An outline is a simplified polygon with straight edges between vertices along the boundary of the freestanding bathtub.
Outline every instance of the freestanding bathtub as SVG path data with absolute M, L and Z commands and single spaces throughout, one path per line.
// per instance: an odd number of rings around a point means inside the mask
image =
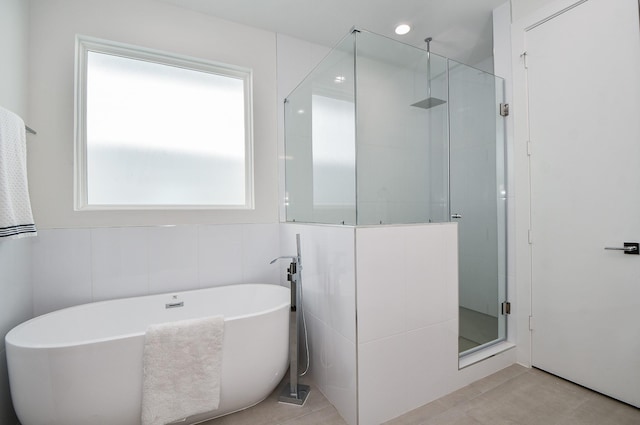
M 6 335 L 6 349 L 11 390 L 14 406 L 22 425 L 139 425 L 141 415 L 143 351 L 144 335 L 148 325 L 208 316 L 223 315 L 225 319 L 220 401 L 218 409 L 209 413 L 192 416 L 179 424 L 192 424 L 247 408 L 266 398 L 281 381 L 288 365 L 288 345 L 290 293 L 287 287 L 264 284 L 245 284 L 92 303 L 64 309 L 37 317 L 14 328 Z

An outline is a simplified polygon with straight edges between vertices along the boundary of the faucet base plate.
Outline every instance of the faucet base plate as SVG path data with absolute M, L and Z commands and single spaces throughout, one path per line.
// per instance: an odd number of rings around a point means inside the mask
M 305 402 L 310 391 L 310 387 L 308 385 L 298 384 L 297 387 L 297 394 L 292 393 L 290 384 L 286 384 L 283 388 L 279 397 L 278 401 L 282 403 L 292 404 L 302 406 Z

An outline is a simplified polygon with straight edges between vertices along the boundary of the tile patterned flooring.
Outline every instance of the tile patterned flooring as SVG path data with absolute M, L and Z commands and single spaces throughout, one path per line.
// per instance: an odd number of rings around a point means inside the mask
M 337 411 L 315 387 L 307 380 L 301 378 L 300 383 L 311 385 L 311 390 L 303 407 L 278 402 L 278 398 L 286 379 L 262 402 L 248 409 L 232 414 L 201 423 L 200 425 L 347 425 Z
M 536 369 L 528 369 L 518 365 L 513 365 L 457 391 L 390 421 L 384 425 L 640 425 L 640 410 Z M 317 389 L 313 389 L 305 406 L 300 407 L 277 403 L 280 387 L 263 402 L 247 410 L 203 423 L 203 425 L 347 425 Z

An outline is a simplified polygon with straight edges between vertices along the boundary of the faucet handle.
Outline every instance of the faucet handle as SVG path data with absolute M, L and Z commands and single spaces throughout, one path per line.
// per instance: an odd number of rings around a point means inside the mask
M 296 261 L 293 261 L 287 269 L 287 272 L 291 275 L 296 274 L 297 272 L 297 265 Z

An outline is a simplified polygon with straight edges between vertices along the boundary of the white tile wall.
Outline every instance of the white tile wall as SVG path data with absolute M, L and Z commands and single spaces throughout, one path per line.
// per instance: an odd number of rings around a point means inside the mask
M 406 334 L 401 333 L 358 345 L 359 425 L 370 425 L 383 423 L 388 419 L 401 415 L 406 411 L 407 402 L 406 400 L 407 394 L 406 379 L 409 372 L 408 365 L 402 360 L 402 353 L 407 346 L 406 341 Z
M 92 301 L 91 270 L 91 231 L 87 229 L 65 229 L 63 230 L 39 230 L 38 236 L 33 242 L 33 276 L 34 316 L 73 305 L 82 304 Z
M 406 330 L 414 330 L 455 319 L 457 312 L 453 306 L 457 306 L 457 275 L 456 248 L 452 244 L 456 237 L 455 226 L 435 226 L 419 226 L 405 236 L 404 270 L 406 282 L 406 297 L 404 313 L 406 317 Z
M 15 240 L 8 240 L 0 238 L 0 278 L 0 289 L 2 296 L 0 304 L 0 423 L 13 425 L 18 423 L 11 401 L 4 338 L 7 332 L 15 326 L 31 318 L 33 309 L 33 300 L 31 280 L 31 255 L 33 238 L 26 238 Z
M 198 226 L 171 226 L 153 227 L 148 229 L 149 269 L 149 293 L 154 294 L 182 290 L 196 289 L 198 285 L 198 257 L 197 253 L 198 243 Z
M 270 264 L 271 260 L 279 256 L 279 224 L 262 224 L 244 225 L 242 237 L 243 249 L 243 281 L 248 282 L 261 282 L 274 283 L 279 282 L 281 276 L 277 266 Z
M 426 400 L 433 400 L 456 389 L 456 381 L 450 377 L 458 371 L 458 340 L 457 319 L 411 331 L 406 333 L 406 350 L 403 360 L 409 369 L 406 375 L 406 397 L 405 406 L 419 406 L 424 404 Z
M 250 282 L 278 283 L 280 276 L 277 266 L 268 266 L 269 260 L 279 255 L 279 224 L 224 225 L 192 225 L 145 227 L 40 230 L 38 238 L 33 239 L 33 314 L 38 315 L 62 308 L 87 302 L 220 285 Z
M 204 287 L 239 283 L 243 282 L 243 238 L 237 237 L 242 234 L 242 225 L 230 225 L 226 226 L 212 225 L 207 225 L 199 227 L 198 248 L 198 258 L 199 286 Z
M 128 228 L 107 228 L 91 229 L 91 263 L 93 294 L 92 300 L 96 301 L 149 294 L 149 229 L 145 227 L 130 227 Z
M 0 280 L 0 289 L 2 293 L 2 302 L 0 306 L 0 351 L 4 349 L 4 337 L 9 330 L 18 324 L 30 318 L 32 314 L 31 262 L 31 245 L 33 238 L 25 238 L 16 240 L 0 240 L 0 269 L 2 276 Z
M 326 337 L 325 341 L 327 342 L 322 359 L 323 366 L 326 370 L 326 375 L 323 390 L 327 397 L 341 414 L 348 424 L 356 424 L 356 414 L 357 410 L 356 401 L 357 386 L 356 373 L 356 344 L 340 334 L 334 329 L 328 326 L 325 326 Z
M 310 372 L 318 388 L 336 408 L 344 419 L 351 425 L 356 425 L 357 400 L 356 395 L 356 369 L 355 264 L 354 227 L 343 226 L 306 225 L 287 223 L 281 225 L 281 255 L 291 255 L 296 253 L 296 234 L 301 234 L 302 280 L 303 306 L 307 323 L 310 342 L 311 364 Z M 287 276 L 284 271 L 287 261 L 282 261 L 282 277 Z
M 406 264 L 405 257 L 406 253 L 404 239 L 397 234 L 399 227 L 357 229 L 356 236 L 357 257 L 356 262 L 358 294 L 357 304 L 358 308 L 358 343 L 363 343 L 395 335 L 404 332 L 406 328 L 406 313 L 405 315 L 407 277 L 404 268 Z
M 515 350 L 507 352 L 462 370 L 458 371 L 458 290 L 457 225 L 453 223 L 361 228 L 356 228 L 356 249 L 358 325 L 358 369 L 359 425 L 372 425 L 382 423 L 436 399 L 515 362 Z
M 14 425 L 18 423 L 11 401 L 6 360 L 4 337 L 9 330 L 20 323 L 31 318 L 33 308 L 31 278 L 31 251 L 33 238 L 27 238 L 15 240 L 8 240 L 0 238 L 0 278 L 0 289 L 2 293 L 0 305 L 0 424 Z

